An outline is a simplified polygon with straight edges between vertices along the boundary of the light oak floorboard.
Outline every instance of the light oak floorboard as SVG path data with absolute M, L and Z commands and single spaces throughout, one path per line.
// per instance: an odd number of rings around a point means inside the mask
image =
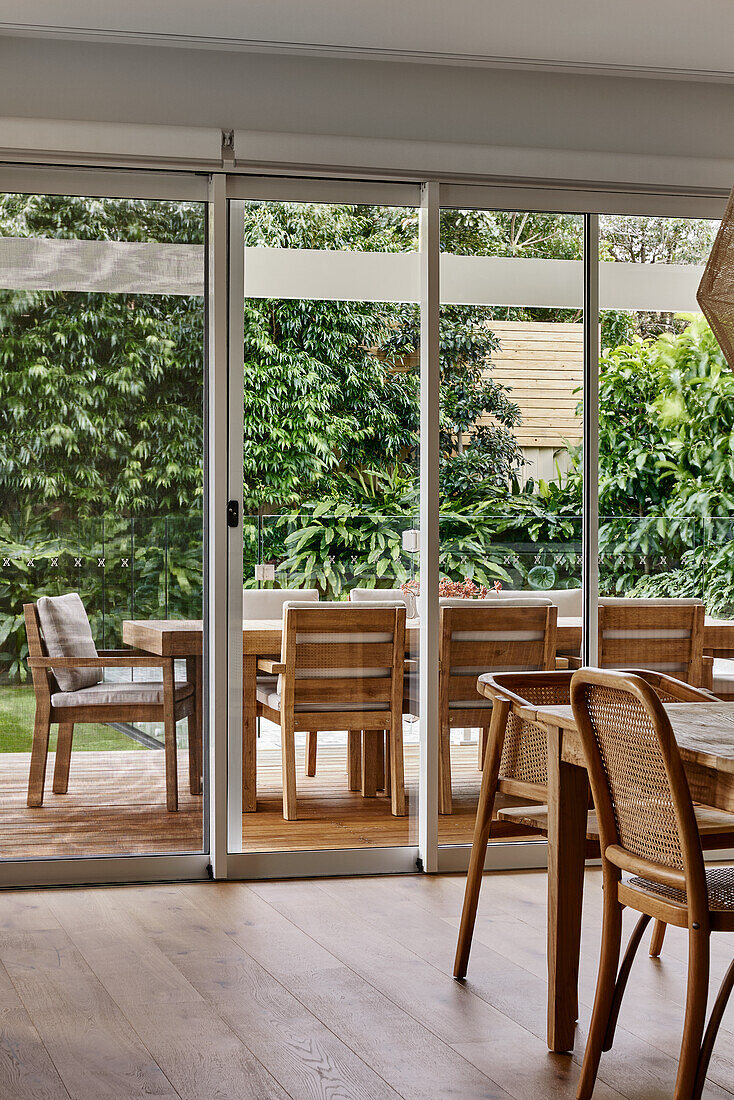
M 599 873 L 587 871 L 581 962 L 580 1021 L 574 1055 L 551 1055 L 545 1047 L 545 876 L 544 872 L 486 874 L 467 983 L 456 983 L 451 976 L 464 876 L 386 876 L 381 878 L 72 889 L 0 893 L 0 1097 L 47 1100 L 157 1096 L 205 1099 L 384 1100 L 447 1097 L 498 1100 L 572 1099 L 578 1077 L 594 985 L 599 943 Z M 603 1056 L 596 1094 L 602 1100 L 668 1100 L 672 1092 L 682 1019 L 685 944 L 671 933 L 661 961 L 650 961 L 643 950 L 634 966 L 614 1049 Z M 734 1094 L 731 1010 L 725 1019 L 705 1094 L 706 1100 L 730 1100 Z M 715 988 L 730 938 L 721 934 L 717 950 Z

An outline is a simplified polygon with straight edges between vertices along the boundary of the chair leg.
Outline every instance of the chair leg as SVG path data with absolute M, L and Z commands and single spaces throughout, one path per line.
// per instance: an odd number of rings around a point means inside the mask
M 639 919 L 628 944 L 623 961 L 616 980 L 603 1047 L 603 1051 L 608 1051 L 612 1047 L 621 1004 L 627 984 L 632 965 L 646 929 L 651 918 L 646 914 L 642 914 Z
M 357 730 L 349 730 L 347 736 L 347 765 L 348 787 L 349 791 L 359 791 L 361 788 L 361 756 L 362 752 L 361 743 L 361 731 Z
M 380 730 L 376 732 L 376 788 L 379 792 L 385 790 L 385 731 Z
M 480 771 L 482 770 L 488 742 L 489 732 L 489 726 L 483 727 L 479 730 L 478 747 L 478 767 Z
M 490 832 L 495 800 L 509 704 L 503 701 L 495 703 L 492 712 L 488 750 L 485 758 L 464 899 L 453 973 L 456 980 L 464 979 L 466 975 L 474 928 L 484 865 Z
M 65 794 L 68 790 L 70 762 L 74 727 L 74 723 L 60 723 L 58 729 L 53 784 L 52 788 L 54 793 Z
M 383 731 L 384 749 L 384 790 L 386 795 L 390 797 L 391 791 L 391 766 L 390 743 L 390 736 L 389 731 Z
M 307 734 L 306 767 L 306 775 L 312 777 L 316 775 L 317 746 L 317 731 L 310 730 Z
M 297 819 L 296 773 L 295 750 L 295 736 L 293 726 L 283 721 L 281 729 L 282 771 L 283 801 L 283 815 L 285 820 L 293 821 Z
M 439 759 L 439 813 L 447 815 L 452 813 L 451 765 L 450 752 L 450 728 L 447 723 L 441 730 L 440 736 Z
M 658 958 L 661 953 L 667 926 L 665 922 L 657 919 L 654 924 L 649 951 L 650 958 Z
M 674 1095 L 674 1100 L 687 1100 L 694 1095 L 702 1047 L 707 1005 L 710 962 L 710 933 L 708 928 L 690 928 L 689 933 L 689 952 L 686 1008 L 682 1044 Z
M 190 794 L 195 795 L 201 795 L 203 790 L 202 778 L 203 774 L 203 728 L 202 707 L 203 703 L 202 694 L 203 690 L 202 679 L 202 658 L 198 656 L 186 658 L 187 679 L 194 684 L 195 695 L 194 700 L 194 712 L 188 716 L 187 723 L 189 762 L 189 778 Z
M 391 773 L 390 793 L 391 797 L 391 811 L 394 816 L 406 816 L 404 759 L 402 716 L 399 712 L 398 715 L 392 717 L 389 733 L 389 754 Z
M 734 959 L 729 967 L 720 987 L 709 1021 L 704 1038 L 699 1059 L 697 1074 L 692 1100 L 700 1100 L 702 1093 L 714 1044 L 734 983 Z
M 605 882 L 602 938 L 600 958 L 595 998 L 580 1080 L 577 1091 L 577 1100 L 591 1100 L 613 1005 L 621 944 L 622 922 L 622 907 L 618 901 L 616 881 L 611 875 Z
M 39 714 L 37 709 L 35 718 L 27 798 L 27 806 L 33 808 L 42 806 L 43 800 L 46 768 L 50 730 L 50 721 L 47 715 Z
M 178 811 L 178 786 L 177 763 L 176 726 L 174 707 L 174 693 L 175 687 L 173 659 L 163 667 L 164 728 L 166 793 L 167 811 L 172 812 Z

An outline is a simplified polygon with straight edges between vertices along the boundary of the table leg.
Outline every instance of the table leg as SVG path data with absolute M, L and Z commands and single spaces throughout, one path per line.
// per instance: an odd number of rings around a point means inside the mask
M 242 737 L 242 812 L 254 812 L 256 808 L 257 781 L 256 774 L 256 750 L 257 740 L 256 717 L 256 677 L 257 659 L 255 655 L 245 654 L 243 658 Z
M 203 754 L 203 722 L 202 718 L 203 706 L 203 674 L 202 669 L 203 661 L 201 655 L 194 655 L 186 658 L 187 679 L 194 684 L 195 698 L 195 712 L 189 719 L 189 771 L 190 793 L 194 795 L 202 794 Z
M 547 1045 L 554 1053 L 573 1050 L 578 1006 L 578 980 L 585 857 L 585 840 L 588 805 L 588 778 L 585 769 L 563 762 L 561 758 L 562 732 L 557 728 L 548 729 L 548 941 L 547 945 L 548 993 Z
M 378 737 L 384 741 L 384 732 L 371 729 L 362 731 L 362 796 L 368 798 L 376 797 L 378 782 L 379 753 L 378 742 Z

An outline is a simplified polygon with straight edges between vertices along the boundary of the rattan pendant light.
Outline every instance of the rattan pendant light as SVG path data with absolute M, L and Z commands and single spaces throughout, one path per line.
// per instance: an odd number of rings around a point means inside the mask
M 734 370 L 734 192 L 733 188 L 697 292 L 697 300 L 722 350 L 730 368 Z

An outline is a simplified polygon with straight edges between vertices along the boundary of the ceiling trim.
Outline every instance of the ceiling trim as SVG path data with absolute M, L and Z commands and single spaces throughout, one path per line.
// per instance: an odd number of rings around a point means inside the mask
M 33 38 L 202 49 L 324 58 L 472 67 L 665 80 L 680 80 L 712 83 L 734 83 L 734 70 L 718 70 L 657 66 L 644 66 L 567 61 L 544 58 L 507 57 L 462 53 L 392 49 L 329 44 L 258 40 L 191 35 L 71 27 L 59 25 L 35 25 L 11 22 L 0 22 L 0 36 Z

